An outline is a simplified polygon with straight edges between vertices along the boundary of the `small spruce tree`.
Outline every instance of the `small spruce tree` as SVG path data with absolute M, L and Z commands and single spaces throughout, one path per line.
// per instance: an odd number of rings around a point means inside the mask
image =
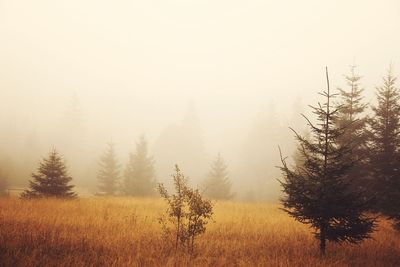
M 154 162 L 152 157 L 148 155 L 148 150 L 147 143 L 143 135 L 136 146 L 136 154 L 130 154 L 130 158 L 125 170 L 124 175 L 123 191 L 124 191 L 126 195 L 133 196 L 149 196 L 155 194 L 156 184 L 154 165 Z
M 99 163 L 100 168 L 98 172 L 97 177 L 99 183 L 98 187 L 99 191 L 99 195 L 111 196 L 117 194 L 119 177 L 120 170 L 120 166 L 116 157 L 115 151 L 113 143 L 109 143 L 107 149 L 101 157 Z
M 349 160 L 347 155 L 351 152 L 351 147 L 339 146 L 336 141 L 343 135 L 344 130 L 333 127 L 337 110 L 332 110 L 331 99 L 334 96 L 330 93 L 327 69 L 326 74 L 328 87 L 326 92 L 320 93 L 325 97 L 326 101 L 322 106 L 319 102 L 317 107 L 312 107 L 314 113 L 317 117 L 318 124 L 314 124 L 306 118 L 311 132 L 310 141 L 296 133 L 296 138 L 302 148 L 304 163 L 299 169 L 290 169 L 282 157 L 282 172 L 285 178 L 281 183 L 285 195 L 282 199 L 282 203 L 286 212 L 300 222 L 310 224 L 315 230 L 315 235 L 319 240 L 321 255 L 325 255 L 326 241 L 357 243 L 370 236 L 374 226 L 374 219 L 365 215 L 369 205 L 351 186 L 345 176 L 354 164 Z
M 62 158 L 56 150 L 57 149 L 52 149 L 49 154 L 47 159 L 46 157 L 40 162 L 37 173 L 33 173 L 32 176 L 33 179 L 29 182 L 29 189 L 23 192 L 22 197 L 25 198 L 47 197 L 68 198 L 72 198 L 76 197 L 76 193 L 72 191 L 74 185 L 71 185 L 72 177 L 68 175 L 67 169 L 65 164 Z
M 233 194 L 231 190 L 232 184 L 229 178 L 227 170 L 227 166 L 224 161 L 221 155 L 219 153 L 213 163 L 212 161 L 211 169 L 207 178 L 203 184 L 203 191 L 206 196 L 213 199 L 223 200 L 227 200 L 233 198 Z

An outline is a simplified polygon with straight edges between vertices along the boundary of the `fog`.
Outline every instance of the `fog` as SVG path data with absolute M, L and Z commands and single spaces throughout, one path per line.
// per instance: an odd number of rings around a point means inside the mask
M 287 156 L 292 155 L 294 147 L 293 135 L 288 126 L 303 132 L 305 125 L 299 113 L 308 111 L 307 105 L 316 103 L 319 91 L 325 88 L 324 68 L 328 65 L 332 87 L 345 86 L 343 75 L 349 72 L 349 65 L 358 65 L 357 71 L 362 77 L 366 102 L 374 102 L 374 89 L 380 82 L 388 66 L 392 64 L 396 75 L 400 74 L 400 2 L 395 0 L 377 1 L 245 1 L 225 0 L 71 1 L 40 0 L 36 1 L 0 0 L 0 166 L 7 172 L 9 185 L 13 187 L 25 187 L 40 158 L 53 147 L 57 148 L 66 160 L 80 193 L 89 194 L 96 192 L 96 171 L 98 159 L 109 141 L 114 141 L 120 162 L 124 165 L 140 136 L 145 135 L 154 158 L 158 181 L 167 181 L 176 162 L 194 185 L 198 185 L 207 173 L 210 163 L 219 152 L 225 158 L 237 198 L 275 199 L 279 192 L 278 184 L 279 144 Z

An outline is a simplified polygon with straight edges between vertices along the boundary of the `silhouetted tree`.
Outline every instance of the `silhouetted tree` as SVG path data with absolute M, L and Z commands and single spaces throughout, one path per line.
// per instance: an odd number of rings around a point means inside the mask
M 306 159 L 304 155 L 303 147 L 301 144 L 297 144 L 297 145 L 296 149 L 292 155 L 293 163 L 295 169 L 299 171 L 301 171 L 304 166 Z M 310 133 L 305 131 L 303 135 L 303 138 L 309 141 L 310 141 Z
M 340 146 L 351 146 L 352 148 L 348 156 L 350 160 L 354 160 L 354 165 L 347 175 L 350 182 L 356 187 L 365 189 L 367 172 L 366 166 L 367 138 L 366 130 L 367 118 L 364 113 L 368 105 L 364 103 L 362 94 L 364 90 L 360 84 L 361 77 L 355 73 L 355 66 L 351 66 L 350 74 L 345 76 L 345 78 L 348 88 L 347 90 L 339 88 L 340 95 L 340 99 L 337 104 L 338 113 L 335 119 L 335 127 L 340 128 L 346 128 L 342 135 L 338 136 L 337 143 Z
M 297 97 L 291 106 L 291 118 L 289 122 L 290 127 L 305 135 L 309 133 L 305 130 L 305 126 L 303 122 L 303 117 L 300 115 L 304 113 L 304 106 L 300 97 Z M 293 138 L 293 132 L 288 129 L 288 131 L 281 131 L 285 136 L 286 144 L 290 144 L 284 149 L 288 151 L 292 151 L 292 162 L 295 166 L 293 167 L 302 166 L 304 161 L 301 151 L 301 148 Z
M 374 226 L 374 219 L 367 217 L 364 213 L 368 208 L 369 203 L 365 201 L 358 193 L 353 190 L 345 176 L 353 165 L 352 161 L 347 160 L 351 150 L 347 147 L 338 145 L 337 140 L 344 134 L 343 129 L 334 128 L 334 123 L 338 109 L 332 110 L 331 100 L 332 96 L 329 89 L 328 71 L 326 71 L 328 89 L 321 94 L 326 98 L 326 102 L 315 107 L 311 107 L 317 118 L 318 123 L 314 124 L 305 117 L 311 132 L 310 141 L 296 133 L 296 137 L 301 146 L 305 160 L 301 170 L 290 169 L 283 158 L 281 169 L 285 180 L 281 182 L 285 196 L 282 200 L 283 205 L 286 212 L 300 222 L 310 224 L 315 230 L 315 236 L 319 239 L 321 255 L 325 253 L 326 241 L 357 243 L 370 236 Z
M 33 180 L 29 182 L 30 184 L 29 189 L 22 194 L 22 198 L 48 197 L 69 198 L 76 197 L 76 193 L 71 190 L 75 186 L 68 184 L 72 181 L 72 177 L 68 175 L 66 166 L 62 158 L 56 150 L 57 149 L 52 149 L 49 154 L 47 159 L 46 157 L 40 162 L 37 174 L 33 173 L 32 176 Z
M 205 152 L 204 143 L 204 136 L 200 118 L 199 117 L 196 110 L 195 104 L 192 101 L 185 112 L 182 120 L 175 124 L 170 125 L 164 129 L 156 140 L 154 146 L 154 156 L 157 161 L 157 169 L 159 177 L 168 177 L 170 172 L 170 167 L 174 165 L 176 162 L 180 162 L 180 166 L 184 168 L 191 174 L 191 183 L 198 184 L 201 182 L 204 175 L 204 171 L 208 165 L 207 157 Z
M 375 190 L 376 194 L 376 206 L 377 210 L 382 212 L 387 215 L 396 220 L 398 226 L 400 222 L 400 94 L 399 89 L 395 87 L 396 78 L 392 73 L 390 68 L 387 74 L 383 79 L 383 85 L 377 88 L 376 96 L 378 101 L 377 106 L 372 107 L 374 115 L 369 124 L 370 132 L 369 149 L 370 147 L 369 161 L 371 168 L 373 182 L 371 190 Z
M 59 125 L 57 128 L 56 136 L 56 142 L 58 147 L 63 153 L 64 157 L 68 158 L 69 168 L 70 174 L 78 181 L 80 185 L 95 191 L 97 187 L 96 178 L 96 168 L 93 168 L 92 161 L 93 163 L 93 156 L 88 149 L 89 147 L 90 140 L 88 140 L 88 127 L 84 102 L 82 102 L 78 93 L 74 92 L 71 96 L 66 99 L 67 100 L 65 110 L 58 121 Z
M 155 176 L 154 163 L 153 158 L 148 155 L 148 150 L 147 143 L 143 135 L 139 141 L 136 145 L 136 154 L 130 154 L 129 162 L 126 167 L 124 175 L 124 186 L 123 190 L 126 195 L 135 196 L 147 196 L 155 194 L 156 184 Z
M 226 200 L 232 198 L 233 194 L 231 190 L 232 184 L 229 178 L 227 170 L 227 166 L 219 153 L 215 160 L 212 162 L 211 169 L 203 185 L 204 194 L 208 197 L 213 199 Z
M 117 194 L 119 178 L 120 170 L 120 166 L 116 157 L 115 153 L 114 144 L 109 142 L 107 149 L 104 153 L 100 159 L 99 164 L 100 168 L 98 172 L 97 177 L 99 183 L 98 187 L 99 191 L 99 195 L 108 195 L 108 196 Z

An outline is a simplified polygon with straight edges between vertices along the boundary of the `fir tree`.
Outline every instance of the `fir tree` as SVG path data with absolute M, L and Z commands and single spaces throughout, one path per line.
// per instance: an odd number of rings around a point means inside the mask
M 396 78 L 392 73 L 390 68 L 387 74 L 383 79 L 383 85 L 377 88 L 376 96 L 378 101 L 377 106 L 372 107 L 374 115 L 369 124 L 370 132 L 369 149 L 370 147 L 369 162 L 373 179 L 371 191 L 374 190 L 376 193 L 376 206 L 377 210 L 382 212 L 387 215 L 396 220 L 397 225 L 399 225 L 400 219 L 400 126 L 400 94 L 399 89 L 395 87 Z
M 99 195 L 107 195 L 109 196 L 117 194 L 120 169 L 120 165 L 119 165 L 116 157 L 113 143 L 109 143 L 107 149 L 102 156 L 99 163 L 100 167 L 97 177 L 99 183 L 98 187 L 99 191 Z
M 310 141 L 296 133 L 296 137 L 301 146 L 305 161 L 300 170 L 290 169 L 283 158 L 281 168 L 284 178 L 282 185 L 285 196 L 282 199 L 284 210 L 291 216 L 300 222 L 310 224 L 315 230 L 315 236 L 319 239 L 321 255 L 325 254 L 326 241 L 357 243 L 370 236 L 374 226 L 374 219 L 367 217 L 364 213 L 368 208 L 369 203 L 365 202 L 357 192 L 353 191 L 345 176 L 354 163 L 349 161 L 347 155 L 352 151 L 347 147 L 338 145 L 337 141 L 343 134 L 343 129 L 334 128 L 334 123 L 338 110 L 332 110 L 331 99 L 334 96 L 330 93 L 329 86 L 328 73 L 326 69 L 326 74 L 328 87 L 326 92 L 320 93 L 326 98 L 326 102 L 315 107 L 311 107 L 318 121 L 315 125 L 306 118 L 311 132 Z
M 148 150 L 147 143 L 143 135 L 137 144 L 136 149 L 136 154 L 130 154 L 129 162 L 126 167 L 124 175 L 124 186 L 123 190 L 126 195 L 135 196 L 147 196 L 155 194 L 156 184 L 155 176 L 154 163 L 153 158 L 148 155 Z
M 243 191 L 247 191 L 246 196 L 247 200 L 277 201 L 281 195 L 279 191 L 280 185 L 276 178 L 279 174 L 279 170 L 275 168 L 279 163 L 279 158 L 274 151 L 276 148 L 276 144 L 280 143 L 289 144 L 288 140 L 285 137 L 285 131 L 282 127 L 273 101 L 271 101 L 269 106 L 263 111 L 259 113 L 250 132 L 243 145 L 243 149 L 241 152 L 241 163 L 238 170 L 240 175 L 243 178 L 238 180 L 238 186 Z
M 40 162 L 37 173 L 33 173 L 32 176 L 33 180 L 29 181 L 29 189 L 22 194 L 22 198 L 48 197 L 69 198 L 76 197 L 76 193 L 72 191 L 74 186 L 69 184 L 73 179 L 68 175 L 66 166 L 62 158 L 56 150 L 57 149 L 52 149 L 49 154 L 47 159 L 46 157 Z
M 351 66 L 350 74 L 345 76 L 345 78 L 348 88 L 347 90 L 339 88 L 340 101 L 337 104 L 338 113 L 335 119 L 335 127 L 341 129 L 346 128 L 342 135 L 338 136 L 337 143 L 340 146 L 351 146 L 352 148 L 348 156 L 350 161 L 352 158 L 355 163 L 347 175 L 349 180 L 353 186 L 365 190 L 366 181 L 365 178 L 367 176 L 366 165 L 367 139 L 366 129 L 367 117 L 363 114 L 368 106 L 363 102 L 363 98 L 362 94 L 364 90 L 361 86 L 360 83 L 361 76 L 357 75 L 355 71 L 356 66 Z
M 231 191 L 232 184 L 229 178 L 227 170 L 227 166 L 219 153 L 216 159 L 212 163 L 210 172 L 207 179 L 205 180 L 203 185 L 204 189 L 204 194 L 208 197 L 214 199 L 226 200 L 232 198 L 233 194 Z
M 292 155 L 293 165 L 293 166 L 296 170 L 301 171 L 304 166 L 306 158 L 305 159 L 303 148 L 301 144 L 297 144 L 297 145 L 296 149 Z M 302 137 L 308 141 L 310 141 L 310 133 L 306 131 L 305 130 Z

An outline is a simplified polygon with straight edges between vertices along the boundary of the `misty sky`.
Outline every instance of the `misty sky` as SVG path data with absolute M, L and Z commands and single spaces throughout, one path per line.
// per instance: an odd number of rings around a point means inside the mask
M 34 129 L 39 132 L 58 127 L 53 123 L 65 112 L 73 95 L 78 96 L 90 133 L 101 141 L 121 140 L 121 145 L 133 146 L 138 136 L 145 133 L 152 144 L 164 128 L 181 120 L 189 106 L 195 105 L 204 133 L 207 151 L 212 154 L 230 148 L 236 135 L 245 135 L 244 129 L 250 125 L 258 113 L 268 109 L 272 102 L 282 118 L 291 116 L 291 106 L 299 96 L 305 105 L 315 103 L 317 91 L 325 88 L 324 66 L 329 66 L 332 87 L 345 85 L 342 77 L 353 63 L 359 66 L 358 73 L 364 76 L 362 82 L 366 90 L 367 101 L 373 100 L 373 90 L 391 62 L 394 66 L 395 74 L 400 74 L 400 2 L 396 0 L 374 1 L 300 1 L 174 0 L 120 1 L 0 0 L 0 121 L 13 124 L 19 129 Z

